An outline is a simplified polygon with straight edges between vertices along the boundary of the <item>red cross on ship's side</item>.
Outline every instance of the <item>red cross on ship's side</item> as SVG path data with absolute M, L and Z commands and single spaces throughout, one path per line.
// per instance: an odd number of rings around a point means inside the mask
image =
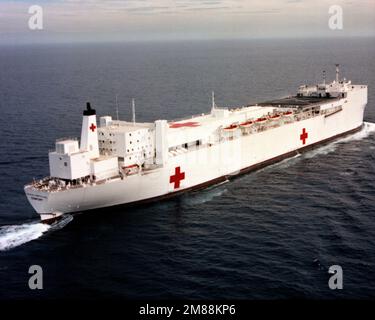
M 174 175 L 170 176 L 170 183 L 174 183 L 174 189 L 176 189 L 180 188 L 180 182 L 185 179 L 185 172 L 181 172 L 181 168 L 176 166 Z
M 300 139 L 302 142 L 304 146 L 306 143 L 307 138 L 308 140 L 308 131 L 307 133 L 306 128 L 303 128 L 302 133 L 300 136 Z

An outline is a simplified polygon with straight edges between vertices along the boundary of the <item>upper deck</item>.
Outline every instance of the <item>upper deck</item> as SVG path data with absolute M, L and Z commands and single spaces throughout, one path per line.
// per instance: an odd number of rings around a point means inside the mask
M 281 108 L 301 108 L 318 106 L 329 103 L 334 102 L 341 98 L 335 97 L 325 97 L 303 96 L 291 96 L 283 98 L 271 100 L 260 103 L 257 104 L 260 106 L 271 106 Z

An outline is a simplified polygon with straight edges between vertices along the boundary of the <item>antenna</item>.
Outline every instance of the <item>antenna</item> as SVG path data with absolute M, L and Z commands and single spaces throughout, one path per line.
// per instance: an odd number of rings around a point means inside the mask
M 323 70 L 323 83 L 325 86 L 326 82 L 326 72 L 327 71 Z
M 213 112 L 213 110 L 214 110 L 216 106 L 215 101 L 215 93 L 216 92 L 212 91 L 212 107 L 211 112 Z
M 116 112 L 117 122 L 119 119 L 119 115 L 118 100 L 118 94 L 116 94 Z
M 336 82 L 339 82 L 339 75 L 340 71 L 339 66 L 341 65 L 337 64 L 336 65 Z
M 132 120 L 134 126 L 135 124 L 135 100 L 133 97 L 132 102 Z

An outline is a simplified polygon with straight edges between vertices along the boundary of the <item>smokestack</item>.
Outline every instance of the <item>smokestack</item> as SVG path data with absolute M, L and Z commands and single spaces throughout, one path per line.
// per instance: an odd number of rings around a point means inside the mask
M 86 116 L 96 115 L 96 110 L 91 108 L 91 106 L 90 102 L 87 102 L 86 105 L 86 110 L 83 111 L 83 115 Z
M 83 151 L 88 151 L 90 154 L 90 158 L 95 158 L 99 157 L 98 135 L 97 132 L 96 112 L 94 108 L 92 110 L 90 102 L 86 102 L 86 110 L 83 111 L 83 117 L 81 133 L 80 148 Z

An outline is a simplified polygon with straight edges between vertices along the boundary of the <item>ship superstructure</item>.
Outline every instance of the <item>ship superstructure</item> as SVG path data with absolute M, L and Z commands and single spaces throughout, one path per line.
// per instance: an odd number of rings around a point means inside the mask
M 89 103 L 84 110 L 80 142 L 76 139 L 64 139 L 56 141 L 55 151 L 49 152 L 50 176 L 26 185 L 25 192 L 34 209 L 41 215 L 42 220 L 51 220 L 65 213 L 77 212 L 105 207 L 149 201 L 173 196 L 189 190 L 202 188 L 228 179 L 239 174 L 262 167 L 343 135 L 359 130 L 362 126 L 364 110 L 367 103 L 367 85 L 353 85 L 350 80 L 340 80 L 338 66 L 334 82 L 310 86 L 306 85 L 301 86 L 296 95 L 266 102 L 231 108 L 218 108 L 213 100 L 211 112 L 176 121 L 158 120 L 151 123 L 140 123 L 115 120 L 108 116 L 100 117 L 98 126 L 96 112 Z

